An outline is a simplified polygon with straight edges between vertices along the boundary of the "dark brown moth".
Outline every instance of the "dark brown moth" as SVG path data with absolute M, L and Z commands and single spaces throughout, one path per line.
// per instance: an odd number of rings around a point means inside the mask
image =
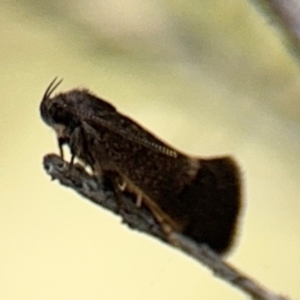
M 128 117 L 118 112 L 114 106 L 92 94 L 87 90 L 76 89 L 50 97 L 61 81 L 54 79 L 45 92 L 40 107 L 40 111 L 43 121 L 53 128 L 57 135 L 61 156 L 63 156 L 62 146 L 65 144 L 69 146 L 72 155 L 71 164 L 75 157 L 89 165 L 97 176 L 109 174 L 114 174 L 115 186 L 120 188 L 119 192 L 125 189 L 137 195 L 139 204 L 146 205 L 165 229 L 182 233 L 199 243 L 205 243 L 218 253 L 223 254 L 229 249 L 233 241 L 238 217 L 241 205 L 241 182 L 239 169 L 235 161 L 230 157 L 208 158 L 190 157 L 178 151 L 161 141 Z

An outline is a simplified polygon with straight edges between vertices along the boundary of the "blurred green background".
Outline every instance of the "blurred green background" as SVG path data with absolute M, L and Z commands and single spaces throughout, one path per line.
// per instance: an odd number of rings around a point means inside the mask
M 244 295 L 215 278 L 208 270 L 182 254 L 146 236 L 130 230 L 116 217 L 50 180 L 43 170 L 41 162 L 44 154 L 58 151 L 54 132 L 43 124 L 38 109 L 42 95 L 54 76 L 65 78 L 59 89 L 63 91 L 77 87 L 86 87 L 115 105 L 122 111 L 180 150 L 194 155 L 207 156 L 231 154 L 238 160 L 243 171 L 245 205 L 237 245 L 228 259 L 242 270 L 274 290 L 300 300 L 300 202 L 299 166 L 300 136 L 300 77 L 299 68 L 282 43 L 271 24 L 246 1 L 238 0 L 187 1 L 89 0 L 47 1 L 25 0 L 21 1 L 3 0 L 0 4 L 0 53 L 1 73 L 0 128 L 1 136 L 0 213 L 0 300 L 97 299 L 244 299 Z

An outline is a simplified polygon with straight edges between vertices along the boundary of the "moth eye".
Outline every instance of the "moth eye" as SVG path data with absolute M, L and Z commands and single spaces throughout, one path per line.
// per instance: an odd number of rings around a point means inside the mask
M 49 111 L 49 113 L 51 116 L 55 124 L 62 124 L 66 126 L 73 127 L 75 127 L 79 122 L 76 118 L 76 116 L 63 107 L 57 103 L 53 103 Z

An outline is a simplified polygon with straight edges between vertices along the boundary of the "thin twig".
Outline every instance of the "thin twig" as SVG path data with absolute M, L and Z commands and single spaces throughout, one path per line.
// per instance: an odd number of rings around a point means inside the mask
M 46 171 L 54 181 L 55 178 L 63 185 L 71 188 L 84 197 L 116 214 L 120 215 L 124 223 L 131 228 L 155 237 L 171 246 L 179 248 L 184 252 L 196 260 L 200 262 L 212 270 L 215 275 L 233 285 L 246 293 L 255 299 L 264 300 L 287 300 L 288 298 L 278 295 L 266 289 L 247 276 L 244 275 L 239 271 L 223 261 L 220 256 L 214 252 L 205 245 L 200 245 L 183 235 L 176 233 L 172 233 L 171 236 L 167 236 L 155 219 L 149 210 L 145 207 L 137 207 L 134 200 L 130 196 L 122 195 L 122 203 L 119 203 L 114 194 L 112 186 L 105 180 L 101 180 L 87 173 L 81 165 L 75 165 L 72 167 L 58 156 L 54 154 L 45 155 L 43 163 Z

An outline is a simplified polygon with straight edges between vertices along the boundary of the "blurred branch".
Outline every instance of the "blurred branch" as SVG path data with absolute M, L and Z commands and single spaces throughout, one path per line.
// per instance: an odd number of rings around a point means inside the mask
M 268 15 L 271 19 L 277 26 L 282 33 L 283 38 L 287 43 L 289 49 L 297 56 L 298 60 L 300 60 L 300 0 L 252 0 L 252 2 L 256 3 L 261 9 L 264 13 Z
M 97 204 L 121 216 L 123 222 L 135 229 L 155 237 L 171 246 L 179 248 L 184 252 L 213 271 L 215 275 L 243 291 L 255 299 L 264 300 L 288 300 L 284 296 L 277 295 L 256 283 L 256 282 L 243 274 L 223 261 L 220 256 L 215 253 L 206 246 L 197 244 L 188 238 L 177 233 L 173 233 L 167 236 L 148 209 L 144 206 L 138 207 L 130 196 L 122 195 L 122 203 L 116 199 L 112 187 L 108 181 L 97 179 L 85 171 L 83 167 L 77 164 L 70 168 L 70 165 L 55 154 L 45 155 L 43 163 L 46 171 L 53 179 L 56 179 L 63 185 L 71 188 L 84 197 Z

